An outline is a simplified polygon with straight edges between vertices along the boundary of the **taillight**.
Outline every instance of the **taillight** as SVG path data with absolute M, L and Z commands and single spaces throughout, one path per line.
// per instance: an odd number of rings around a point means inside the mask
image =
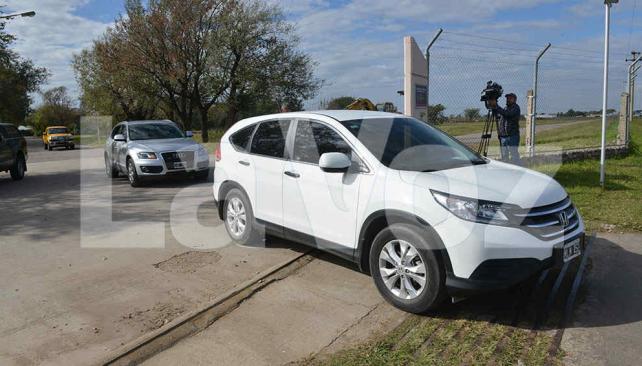
M 221 151 L 220 144 L 218 144 L 215 150 L 214 156 L 215 154 L 215 159 L 216 161 L 220 161 L 222 156 L 221 155 Z

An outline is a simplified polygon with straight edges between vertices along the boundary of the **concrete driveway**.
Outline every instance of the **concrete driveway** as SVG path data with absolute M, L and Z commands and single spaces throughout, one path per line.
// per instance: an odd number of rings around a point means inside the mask
M 175 180 L 134 190 L 123 177 L 113 181 L 113 221 L 117 221 L 112 237 L 119 238 L 118 223 L 149 221 L 160 223 L 164 234 L 163 247 L 142 249 L 118 248 L 89 248 L 81 243 L 80 216 L 81 153 L 86 176 L 109 183 L 102 172 L 102 149 L 90 149 L 45 151 L 38 139 L 30 138 L 29 145 L 28 173 L 23 181 L 13 182 L 7 174 L 0 174 L 0 200 L 2 204 L 0 221 L 0 365 L 55 364 L 94 364 L 108 353 L 250 279 L 267 269 L 296 257 L 301 249 L 289 244 L 272 243 L 267 249 L 244 248 L 230 244 L 211 201 L 211 182 L 199 183 L 192 180 Z M 201 240 L 203 247 L 221 247 L 203 251 L 180 244 L 169 225 L 170 207 L 175 196 L 185 191 L 202 200 L 195 222 L 180 222 L 184 233 L 194 226 L 192 239 Z M 208 236 L 198 237 L 201 227 L 209 227 Z M 147 239 L 142 236 L 134 239 L 144 244 Z

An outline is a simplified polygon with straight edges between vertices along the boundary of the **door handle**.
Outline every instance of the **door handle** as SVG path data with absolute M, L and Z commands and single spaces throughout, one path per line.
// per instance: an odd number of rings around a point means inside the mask
M 245 166 L 249 166 L 251 164 L 247 161 L 241 160 L 239 161 L 238 162 L 238 163 Z
M 301 176 L 297 173 L 289 171 L 285 171 L 284 174 L 291 177 L 295 178 L 299 178 Z

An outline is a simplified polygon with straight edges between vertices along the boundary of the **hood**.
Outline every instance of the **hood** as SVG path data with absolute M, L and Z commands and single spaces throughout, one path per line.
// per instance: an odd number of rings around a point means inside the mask
M 130 141 L 130 148 L 137 148 L 143 150 L 157 152 L 173 151 L 184 150 L 196 150 L 199 145 L 197 142 L 190 138 L 178 138 L 174 139 L 167 139 L 145 140 Z
M 48 136 L 53 137 L 70 137 L 73 135 L 70 133 L 60 133 L 58 134 L 48 134 Z
M 517 205 L 523 208 L 531 208 L 556 203 L 567 197 L 567 193 L 559 183 L 547 175 L 528 169 L 492 160 L 488 164 L 474 165 L 458 168 L 426 173 L 420 172 L 400 171 L 401 179 L 409 183 L 454 195 L 484 200 Z

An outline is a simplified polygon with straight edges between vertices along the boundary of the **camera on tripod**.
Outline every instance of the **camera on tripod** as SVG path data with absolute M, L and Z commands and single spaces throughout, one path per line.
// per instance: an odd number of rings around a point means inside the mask
M 488 110 L 486 122 L 483 129 L 478 151 L 479 155 L 487 156 L 490 139 L 492 136 L 493 127 L 497 124 L 497 119 L 495 113 L 490 109 L 492 109 L 489 105 L 489 100 L 497 100 L 503 95 L 503 87 L 497 83 L 492 81 L 488 81 L 486 87 L 482 91 L 480 101 L 484 102 L 486 107 Z
M 485 102 L 486 108 L 489 109 L 488 102 L 490 100 L 496 100 L 500 98 L 503 94 L 503 90 L 502 86 L 497 83 L 492 81 L 488 81 L 486 87 L 482 90 L 481 95 L 480 101 Z

